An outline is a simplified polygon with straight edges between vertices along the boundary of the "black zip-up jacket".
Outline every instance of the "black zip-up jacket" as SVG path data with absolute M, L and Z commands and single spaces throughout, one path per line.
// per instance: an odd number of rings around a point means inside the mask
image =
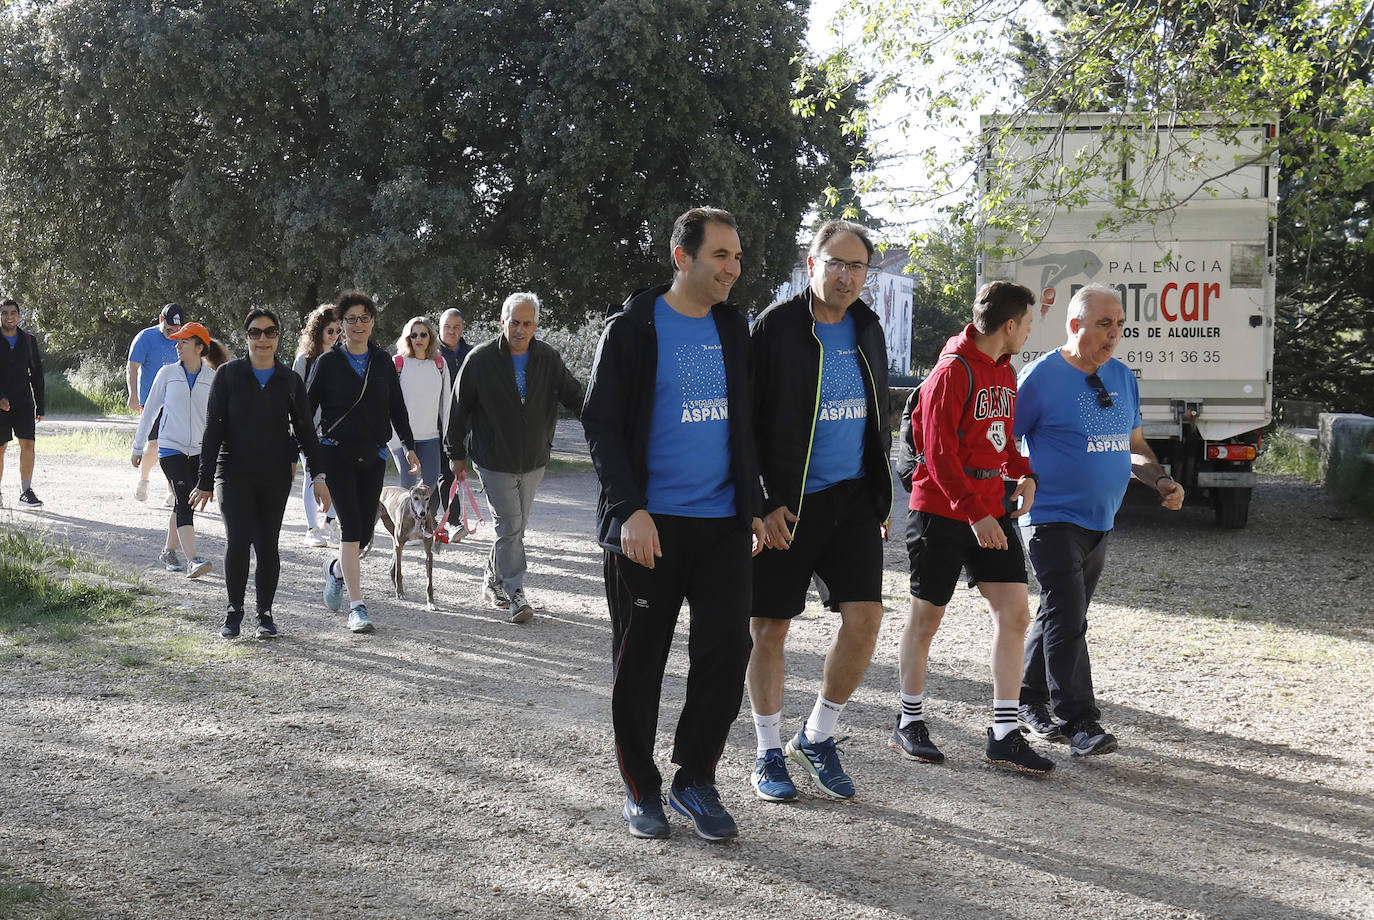
M 820 397 L 821 371 L 821 344 L 816 332 L 810 287 L 800 294 L 763 311 L 754 322 L 751 333 L 755 380 L 755 418 L 760 467 L 765 494 L 762 505 L 766 514 L 784 505 L 799 517 L 803 517 L 803 488 L 811 454 Z M 847 308 L 854 320 L 870 419 L 864 434 L 864 486 L 879 522 L 889 519 L 893 494 L 889 462 L 891 431 L 888 415 L 889 390 L 885 336 L 876 314 L 858 299 Z
M 359 377 L 350 364 L 340 342 L 316 359 L 306 386 L 311 416 L 317 409 L 320 413 L 319 438 L 335 441 L 341 449 L 360 458 L 378 455 L 390 439 L 393 428 L 407 450 L 413 451 L 415 446 L 402 391 L 392 356 L 370 342 L 368 367 L 364 377 Z
M 319 471 L 319 447 L 304 386 L 298 375 L 282 362 L 277 362 L 265 386 L 260 386 L 248 358 L 237 358 L 218 368 L 207 401 L 206 424 L 200 450 L 200 468 L 197 488 L 204 492 L 212 491 L 217 470 L 234 479 L 287 477 L 300 452 L 306 455 L 307 471 L 312 475 Z
M 444 443 L 449 457 L 460 461 L 470 456 L 477 465 L 498 472 L 521 474 L 548 465 L 559 403 L 580 418 L 584 395 L 582 386 L 569 371 L 556 349 L 537 339 L 530 340 L 526 370 L 526 399 L 522 403 L 514 376 L 513 358 L 505 335 L 501 335 L 472 349 L 462 365 L 454 392 Z
M 11 411 L 30 406 L 35 417 L 45 415 L 45 385 L 40 352 L 36 338 L 21 327 L 17 331 L 16 343 L 12 349 L 4 337 L 0 334 L 0 398 L 7 398 L 11 404 Z
M 582 412 L 582 423 L 600 485 L 597 510 L 598 542 L 605 548 L 619 554 L 621 526 L 635 512 L 647 506 L 647 450 L 652 418 L 657 367 L 657 339 L 653 322 L 655 301 L 670 288 L 668 284 L 635 293 L 608 320 L 599 342 Z M 721 341 L 727 388 L 732 476 L 735 492 L 736 520 L 746 527 L 760 514 L 758 480 L 752 421 L 752 389 L 747 323 L 733 304 L 721 303 L 712 307 L 712 315 Z

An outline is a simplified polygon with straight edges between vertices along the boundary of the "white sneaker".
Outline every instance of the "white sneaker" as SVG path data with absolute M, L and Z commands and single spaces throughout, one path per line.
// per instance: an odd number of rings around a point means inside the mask
M 146 501 L 148 493 L 148 480 L 140 479 L 137 484 L 134 493 L 135 500 L 140 501 Z
M 166 494 L 164 500 L 164 508 L 173 509 L 176 501 L 174 493 L 169 490 Z
M 315 547 L 325 547 L 329 545 L 328 541 L 321 529 L 308 527 L 302 541 L 306 546 Z
M 212 568 L 212 563 L 204 558 L 197 557 L 188 561 L 187 566 L 187 579 L 194 579 L 198 578 L 202 575 L 208 573 Z

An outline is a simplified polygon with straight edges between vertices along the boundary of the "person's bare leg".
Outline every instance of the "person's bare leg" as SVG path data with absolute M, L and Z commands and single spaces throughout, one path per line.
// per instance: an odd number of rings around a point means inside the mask
M 32 482 L 35 465 L 35 441 L 31 439 L 19 439 L 20 458 L 19 462 L 22 482 Z
M 912 696 L 922 694 L 926 680 L 929 650 L 944 615 L 945 607 L 939 607 L 913 596 L 908 619 L 899 642 L 899 671 L 901 692 Z
M 139 474 L 141 479 L 145 482 L 149 480 L 150 474 L 153 468 L 159 466 L 158 441 L 155 439 L 151 439 L 146 442 L 145 450 L 139 468 Z
M 784 656 L 785 639 L 790 628 L 791 620 L 756 617 L 751 619 L 750 628 L 753 646 L 746 672 L 746 682 L 752 711 L 762 715 L 770 715 L 780 712 L 782 707 L 785 675 Z
M 186 556 L 188 567 L 192 564 L 193 560 L 198 557 L 198 553 L 193 525 L 184 525 L 176 528 L 176 532 L 182 548 Z
M 824 663 L 821 694 L 828 700 L 841 704 L 846 703 L 861 683 L 872 659 L 883 617 L 883 608 L 881 602 L 845 602 L 840 604 L 841 624 L 835 635 Z
M 1025 634 L 1030 620 L 1026 585 L 1021 583 L 979 583 L 979 589 L 991 607 L 994 621 L 994 633 L 991 661 L 994 697 L 1007 700 L 1019 698 L 1024 657 Z
M 350 601 L 361 601 L 360 572 L 360 544 L 356 541 L 340 542 L 339 561 L 339 566 Z

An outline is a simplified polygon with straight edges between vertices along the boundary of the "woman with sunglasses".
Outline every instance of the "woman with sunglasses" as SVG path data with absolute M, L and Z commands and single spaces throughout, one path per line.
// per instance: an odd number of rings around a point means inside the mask
M 248 312 L 244 325 L 249 357 L 230 361 L 217 372 L 209 394 L 198 487 L 191 495 L 191 502 L 202 510 L 212 498 L 216 475 L 222 480 L 222 516 L 226 533 L 224 571 L 228 601 L 221 637 L 238 638 L 243 617 L 250 548 L 256 557 L 256 637 L 263 640 L 278 635 L 271 611 L 280 574 L 279 536 L 298 450 L 306 455 L 308 475 L 313 474 L 316 498 L 327 508 L 331 499 L 320 470 L 320 451 L 302 381 L 276 358 L 281 325 L 275 312 L 256 307 Z
M 406 450 L 404 460 L 411 475 L 421 471 L 399 379 L 391 356 L 370 341 L 377 310 L 372 298 L 355 290 L 341 294 L 335 304 L 335 316 L 343 328 L 343 339 L 315 362 L 307 387 L 311 413 L 319 411 L 322 464 L 330 486 L 341 531 L 338 558 L 325 562 L 324 602 L 332 610 L 341 610 L 345 585 L 350 599 L 348 627 L 353 632 L 370 632 L 375 629 L 361 595 L 359 555 L 372 539 L 385 470 L 386 446 L 394 429 Z
M 421 469 L 419 478 L 410 473 L 398 438 L 394 436 L 388 446 L 399 472 L 403 489 L 410 489 L 420 480 L 430 488 L 436 507 L 438 503 L 437 486 L 441 472 L 441 440 L 446 427 L 451 402 L 452 382 L 447 364 L 440 353 L 438 338 L 427 318 L 417 316 L 408 321 L 396 343 L 395 363 Z
M 335 317 L 333 303 L 325 303 L 318 306 L 308 317 L 300 335 L 292 368 L 303 382 L 307 381 L 316 359 L 335 345 L 341 335 L 341 324 Z M 328 546 L 327 527 L 334 520 L 332 512 L 327 513 L 323 523 L 320 518 L 320 509 L 314 498 L 311 479 L 303 477 L 302 497 L 307 524 L 307 529 L 303 540 L 306 545 L 314 547 Z

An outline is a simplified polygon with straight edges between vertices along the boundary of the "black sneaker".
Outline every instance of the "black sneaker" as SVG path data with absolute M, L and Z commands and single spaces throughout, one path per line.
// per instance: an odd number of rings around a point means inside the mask
M 1039 774 L 1050 772 L 1054 767 L 1054 762 L 1032 750 L 1019 731 L 1012 731 L 1002 740 L 996 740 L 990 727 L 987 731 L 987 741 L 985 759 L 991 764 L 1009 767 L 1025 772 Z
M 242 611 L 232 608 L 228 608 L 226 612 L 225 621 L 220 630 L 220 634 L 223 638 L 230 639 L 238 638 L 240 634 L 240 628 L 244 613 Z
M 1070 744 L 1070 756 L 1081 757 L 1112 753 L 1118 749 L 1118 742 L 1115 736 L 1107 732 L 1096 721 L 1082 720 L 1065 727 L 1064 732 L 1067 736 Z
M 1053 720 L 1045 703 L 1021 704 L 1018 708 L 1018 722 L 1021 730 L 1037 740 L 1047 742 L 1063 742 L 1067 740 L 1059 724 Z
M 270 612 L 270 611 L 257 614 L 257 623 L 255 633 L 256 639 L 266 639 L 275 638 L 278 634 Z
M 43 507 L 43 503 L 35 494 L 32 488 L 22 489 L 19 498 L 19 503 L 24 506 L 31 508 L 39 508 Z
M 639 801 L 627 794 L 622 811 L 622 815 L 628 824 L 631 835 L 638 838 L 653 839 L 669 838 L 670 830 L 664 809 L 664 800 L 661 794 L 656 793 Z
M 945 759 L 944 755 L 931 741 L 926 724 L 923 720 L 917 720 L 903 727 L 896 727 L 889 741 L 889 747 L 909 759 L 936 764 L 943 763 Z

